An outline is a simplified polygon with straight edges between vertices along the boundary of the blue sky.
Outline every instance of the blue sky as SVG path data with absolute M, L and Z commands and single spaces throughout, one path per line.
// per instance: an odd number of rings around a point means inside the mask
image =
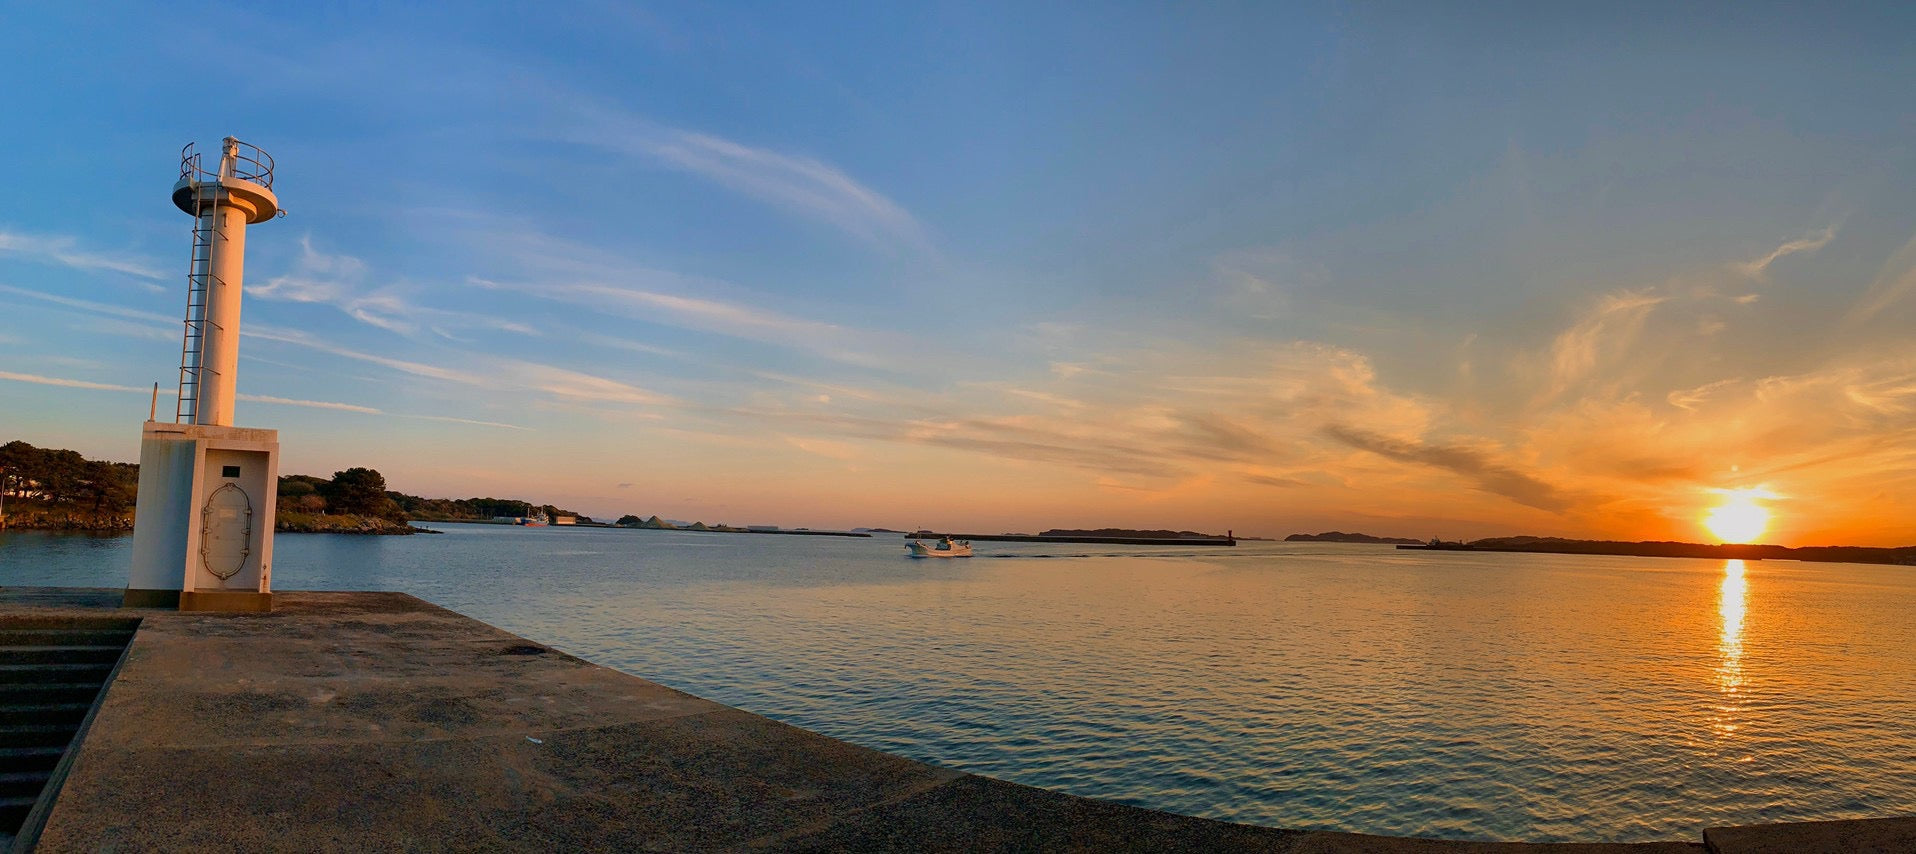
M 561 4 L 426 11 L 385 4 L 268 8 L 213 5 L 191 18 L 130 4 L 8 9 L 0 36 L 0 132 L 14 169 L 0 236 L 0 433 L 108 458 L 134 459 L 149 385 L 175 381 L 189 221 L 166 201 L 181 144 L 234 134 L 271 152 L 287 217 L 250 231 L 239 422 L 282 430 L 283 470 L 318 473 L 371 464 L 409 493 L 535 497 L 603 516 L 631 512 L 743 524 L 940 526 L 1022 531 L 1056 525 L 1161 525 L 1272 534 L 1337 527 L 1416 536 L 1534 533 L 1699 539 L 1696 520 L 1727 489 L 1772 493 L 1775 541 L 1916 542 L 1911 501 L 1916 355 L 1907 340 L 1916 227 L 1909 15 L 1891 5 L 1810 11 L 1780 6 L 1321 4 L 1084 7 L 966 4 L 652 6 Z

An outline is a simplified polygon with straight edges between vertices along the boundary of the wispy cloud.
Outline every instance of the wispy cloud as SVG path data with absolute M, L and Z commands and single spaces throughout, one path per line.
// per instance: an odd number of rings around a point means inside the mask
M 1312 485 L 1305 481 L 1293 478 L 1259 474 L 1244 474 L 1243 479 L 1248 482 L 1262 486 L 1288 489 L 1308 487 Z
M 242 401 L 352 412 L 367 414 L 383 414 L 381 410 L 371 407 L 335 402 L 284 398 L 275 396 L 242 393 L 236 396 Z
M 145 388 L 56 377 L 0 371 L 0 380 L 78 389 L 143 394 L 149 395 L 155 393 L 152 387 Z M 265 395 L 239 394 L 238 398 L 243 401 L 370 414 L 382 414 L 380 410 L 364 406 L 336 402 L 294 399 Z M 176 390 L 162 387 L 157 391 L 161 396 L 170 397 L 176 396 Z
M 678 359 L 686 359 L 686 354 L 676 350 L 626 338 L 590 333 L 582 333 L 575 336 L 580 342 L 611 349 L 642 353 Z
M 1666 401 L 1672 406 L 1688 411 L 1696 411 L 1699 407 L 1724 390 L 1739 383 L 1738 379 L 1727 379 L 1716 381 L 1692 388 L 1671 391 L 1666 396 Z
M 1418 404 L 1377 388 L 1373 371 L 1361 356 L 1335 347 L 1307 344 L 1257 349 L 1229 359 L 1209 351 L 1172 352 L 1153 346 L 1105 355 L 1109 373 L 1058 378 L 1041 375 L 1010 381 L 961 382 L 948 389 L 921 391 L 897 386 L 861 397 L 833 395 L 824 407 L 808 399 L 787 405 L 740 408 L 732 414 L 774 425 L 788 435 L 801 427 L 816 438 L 883 441 L 969 451 L 1000 460 L 1018 460 L 1069 467 L 1100 475 L 1118 474 L 1166 481 L 1217 480 L 1234 472 L 1256 475 L 1291 466 L 1325 446 L 1318 428 L 1333 420 L 1375 424 L 1395 434 L 1416 435 L 1425 419 Z M 1165 370 L 1173 362 L 1189 367 L 1234 363 L 1242 370 L 1202 376 Z M 1138 488 L 1161 493 L 1163 485 Z M 1072 386 L 1069 397 L 1059 385 Z
M 524 322 L 466 311 L 442 309 L 419 304 L 393 285 L 372 286 L 370 269 L 362 260 L 348 255 L 324 252 L 316 248 L 311 234 L 301 237 L 301 251 L 290 271 L 248 287 L 248 295 L 268 299 L 333 306 L 358 321 L 392 332 L 409 335 L 424 329 L 447 339 L 460 340 L 457 329 L 480 329 L 537 336 L 538 330 Z
M 109 317 L 92 317 L 74 323 L 72 328 L 77 331 L 106 335 L 114 337 L 167 342 L 181 344 L 183 331 L 178 325 L 161 325 L 149 323 L 140 323 Z
M 784 436 L 783 438 L 786 443 L 804 452 L 832 459 L 847 461 L 857 459 L 860 455 L 857 448 L 850 443 L 827 440 L 810 437 Z
M 242 328 L 242 337 L 294 345 L 424 378 L 480 388 L 542 391 L 563 399 L 654 405 L 674 404 L 673 398 L 613 380 L 546 365 L 497 360 L 496 370 L 488 375 L 377 354 L 329 343 L 307 333 L 255 323 Z M 0 285 L 0 293 L 32 298 L 91 314 L 147 321 L 165 321 L 162 315 Z M 318 406 L 322 408 L 351 409 L 351 404 L 324 405 L 315 401 L 289 403 L 287 399 L 261 398 L 262 402 Z M 521 429 L 514 425 L 483 421 L 469 421 L 477 425 Z M 469 420 L 447 418 L 458 423 Z
M 346 358 L 378 365 L 412 375 L 471 386 L 488 386 L 490 381 L 478 374 L 360 351 L 327 343 L 301 332 L 275 329 L 256 324 L 242 329 L 242 336 L 291 344 Z
M 459 424 L 520 431 L 528 431 L 532 428 L 501 422 L 447 416 L 394 413 L 394 417 Z
M 1864 295 L 1853 307 L 1848 318 L 1851 323 L 1866 321 L 1916 291 L 1916 237 L 1912 237 L 1887 260 Z
M 1629 351 L 1650 312 L 1668 299 L 1645 290 L 1623 290 L 1603 296 L 1593 308 L 1555 338 L 1550 350 L 1550 382 L 1544 394 L 1545 399 L 1560 395 L 1571 386 L 1593 373 L 1606 358 Z
M 57 295 L 0 284 L 0 293 L 18 297 L 51 303 L 88 314 L 110 316 L 133 320 L 170 324 L 179 323 L 182 318 L 166 316 L 156 313 Z
M 315 249 L 311 234 L 300 238 L 301 252 L 290 271 L 248 287 L 249 295 L 265 299 L 333 305 L 353 318 L 374 326 L 396 332 L 409 333 L 417 328 L 403 302 L 389 295 L 362 293 L 368 268 L 360 259 L 342 254 L 325 253 Z
M 736 300 L 696 297 L 642 287 L 597 283 L 541 284 L 537 290 L 544 296 L 647 322 L 672 326 L 787 347 L 838 361 L 865 367 L 895 366 L 896 362 L 870 351 L 865 345 L 888 338 L 885 334 L 853 330 L 833 324 L 788 315 Z M 617 341 L 598 336 L 588 340 L 607 346 L 683 357 L 681 353 L 627 341 Z M 672 282 L 684 280 L 675 274 L 626 269 L 601 271 L 608 277 L 635 275 Z M 492 282 L 479 282 L 484 287 L 505 288 L 510 286 Z M 724 283 L 708 282 L 708 287 L 722 287 Z
M 791 340 L 820 336 L 836 335 L 841 329 L 831 324 L 784 316 L 758 308 L 715 300 L 611 286 L 575 285 L 565 289 L 574 294 L 620 304 L 652 316 L 663 314 L 686 326 L 752 339 Z
M 0 229 L 0 254 L 14 254 L 40 261 L 55 263 L 80 270 L 103 270 L 121 273 L 147 279 L 160 280 L 167 276 L 149 259 L 131 255 L 110 253 L 80 249 L 76 238 L 66 236 L 29 234 Z
M 866 401 L 878 401 L 886 399 L 886 395 L 879 391 L 871 389 L 765 371 L 751 371 L 752 375 L 761 379 L 825 392 L 827 397 L 835 397 Z
M 331 401 L 312 400 L 243 393 L 236 396 L 239 400 L 264 404 L 318 409 L 353 413 L 523 431 L 529 428 L 501 422 L 436 415 L 387 412 L 374 407 Z M 155 389 L 39 375 L 0 371 L 0 380 L 76 389 L 152 395 Z M 157 394 L 170 399 L 178 395 L 175 389 L 160 387 Z
M 1036 401 L 1060 408 L 1074 411 L 1083 409 L 1086 405 L 1081 401 L 1052 393 L 1022 388 L 1009 387 L 1003 389 L 1003 393 L 1013 396 Z
M 515 363 L 501 368 L 517 377 L 518 381 L 556 397 L 572 400 L 648 405 L 668 405 L 675 402 L 671 397 L 616 380 L 554 366 L 532 363 Z
M 1556 487 L 1494 459 L 1481 449 L 1460 445 L 1433 445 L 1390 438 L 1348 425 L 1330 425 L 1325 428 L 1326 434 L 1353 447 L 1397 460 L 1435 467 L 1469 478 L 1480 489 L 1502 496 L 1520 504 L 1554 513 L 1562 513 L 1570 507 L 1570 502 Z
M 242 327 L 242 337 L 291 344 L 346 358 L 374 364 L 413 375 L 473 386 L 486 386 L 489 380 L 477 374 L 360 351 L 328 343 L 304 332 L 280 329 L 267 325 L 255 323 Z M 179 321 L 156 313 L 23 289 L 0 284 L 0 293 L 47 302 L 87 314 L 167 324 Z
M 603 108 L 580 108 L 575 125 L 559 134 L 564 139 L 655 162 L 700 176 L 734 191 L 790 212 L 828 225 L 871 243 L 926 251 L 931 243 L 919 221 L 900 205 L 833 166 L 815 158 L 754 147 L 706 133 L 669 127 Z
M 1223 286 L 1222 301 L 1233 312 L 1256 318 L 1269 319 L 1290 308 L 1293 294 L 1301 289 L 1321 286 L 1328 278 L 1328 272 L 1318 266 L 1302 263 L 1287 251 L 1274 247 L 1228 251 L 1211 260 L 1212 273 Z
M 483 358 L 489 369 L 484 374 L 384 356 L 334 345 L 294 331 L 255 327 L 242 333 L 247 336 L 304 347 L 349 359 L 370 363 L 419 377 L 499 392 L 540 392 L 562 400 L 656 406 L 677 404 L 674 398 L 619 381 L 554 366 L 523 361 Z M 510 429 L 523 429 L 514 424 L 445 417 L 447 421 Z
M 1834 238 L 1837 228 L 1833 225 L 1801 238 L 1784 242 L 1762 257 L 1732 265 L 1739 271 L 1751 277 L 1760 277 L 1765 275 L 1770 265 L 1779 259 L 1800 252 L 1813 252 L 1826 246 Z
M 80 389 L 122 392 L 151 393 L 150 389 L 64 378 L 0 371 L 0 379 L 16 382 Z

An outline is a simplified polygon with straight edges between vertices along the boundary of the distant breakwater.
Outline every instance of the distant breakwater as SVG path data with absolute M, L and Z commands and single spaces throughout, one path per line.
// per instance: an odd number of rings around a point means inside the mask
M 758 529 L 714 526 L 694 527 L 607 524 L 599 522 L 578 522 L 553 525 L 530 526 L 551 530 L 562 530 L 574 528 L 612 529 L 621 530 L 656 530 L 706 534 L 762 534 L 870 538 L 872 534 L 864 532 L 800 529 Z M 511 521 L 484 519 L 414 519 L 421 522 L 509 526 L 525 527 Z
M 903 535 L 908 539 L 933 539 L 945 537 L 962 540 L 1008 542 L 1063 543 L 1077 543 L 1127 545 L 1177 546 L 1234 546 L 1238 543 L 1234 538 L 1222 537 L 1202 537 L 1164 538 L 1105 536 L 1069 536 L 1051 535 L 981 534 L 916 532 Z

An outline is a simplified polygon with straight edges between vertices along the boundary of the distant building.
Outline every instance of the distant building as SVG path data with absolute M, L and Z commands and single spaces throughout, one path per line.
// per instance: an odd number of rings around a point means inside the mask
M 550 525 L 576 525 L 578 521 L 578 516 L 562 515 L 556 515 L 550 518 Z

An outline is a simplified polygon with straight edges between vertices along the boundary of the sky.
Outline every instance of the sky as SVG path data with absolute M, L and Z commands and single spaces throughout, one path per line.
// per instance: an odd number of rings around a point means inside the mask
M 284 217 L 248 230 L 238 425 L 279 429 L 282 474 L 371 466 L 412 495 L 524 497 L 610 519 L 628 513 L 713 523 L 1004 531 L 1121 525 L 1272 536 L 1331 529 L 1423 538 L 1531 535 L 1708 541 L 1711 509 L 1754 502 L 1772 514 L 1764 543 L 1916 544 L 1916 53 L 1906 48 L 1916 13 L 1890 4 L 1130 4 L 460 4 L 455 11 L 363 3 L 200 5 L 191 17 L 140 4 L 15 4 L 0 12 L 0 131 L 12 187 L 0 209 L 0 437 L 133 462 L 153 383 L 176 387 L 191 220 L 169 204 L 181 145 L 234 135 L 271 153 Z

